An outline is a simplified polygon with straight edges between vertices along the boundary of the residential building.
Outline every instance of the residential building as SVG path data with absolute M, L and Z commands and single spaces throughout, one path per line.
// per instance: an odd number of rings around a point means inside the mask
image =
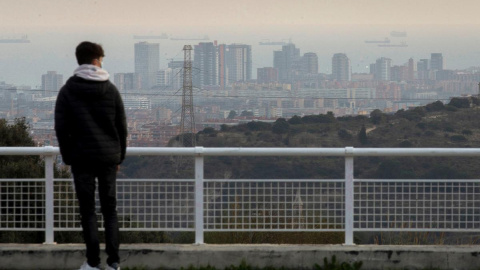
M 350 61 L 346 54 L 340 53 L 335 53 L 332 59 L 332 78 L 333 80 L 342 81 L 350 81 L 351 79 L 351 66 Z
M 226 69 L 226 72 L 224 72 L 224 80 L 227 85 L 234 82 L 244 82 L 252 79 L 252 53 L 250 45 L 238 44 L 233 44 L 225 46 L 225 61 L 224 65 Z M 224 66 L 221 60 L 220 62 L 220 66 Z
M 271 67 L 265 67 L 263 68 L 258 68 L 257 71 L 257 82 L 260 83 L 267 83 L 278 82 L 278 69 Z
M 172 85 L 172 68 L 168 68 L 166 69 L 162 69 L 158 71 L 157 76 L 157 86 L 162 87 L 168 87 Z
M 408 62 L 408 80 L 411 81 L 412 81 L 416 79 L 417 70 L 417 66 L 413 58 L 410 58 Z
M 123 98 L 124 107 L 127 109 L 142 109 L 147 110 L 151 109 L 151 100 L 145 97 L 132 97 L 128 96 Z
M 218 50 L 216 45 L 212 42 L 202 42 L 194 46 L 194 54 L 193 65 L 194 71 L 192 72 L 193 76 L 193 83 L 194 87 L 203 88 L 206 86 L 219 86 L 219 63 Z
M 274 61 L 273 65 L 278 71 L 279 77 L 279 81 L 285 83 L 292 83 L 294 78 L 294 71 L 295 63 L 300 61 L 300 49 L 296 48 L 294 44 L 290 43 L 282 46 L 282 51 L 274 51 Z
M 305 53 L 302 58 L 302 71 L 307 74 L 318 74 L 318 57 L 316 53 L 310 52 L 309 53 Z
M 124 94 L 128 92 L 137 91 L 141 89 L 142 89 L 141 75 L 137 73 L 115 73 L 114 76 L 114 83 L 119 91 Z
M 417 78 L 421 80 L 425 80 L 429 79 L 430 61 L 429 59 L 420 59 L 418 63 L 417 64 L 417 74 L 418 72 Z
M 390 81 L 391 79 L 391 72 L 392 60 L 389 58 L 382 57 L 378 59 L 377 60 L 375 66 L 375 74 L 374 78 L 377 80 L 382 81 Z
M 56 71 L 48 71 L 47 74 L 43 74 L 42 77 L 42 86 L 43 96 L 46 97 L 53 96 L 57 96 L 58 92 L 63 85 L 63 75 L 59 73 L 58 75 Z
M 395 66 L 391 67 L 391 80 L 394 81 L 407 81 L 409 78 L 409 67 L 407 66 Z
M 432 53 L 431 56 L 430 69 L 435 71 L 442 70 L 445 68 L 444 63 L 444 61 L 442 53 Z
M 160 44 L 156 43 L 141 42 L 135 44 L 135 73 L 139 74 L 141 78 L 141 84 L 143 89 L 150 89 L 156 85 L 157 81 L 157 74 L 159 70 L 160 60 L 159 56 L 160 52 L 159 45 Z

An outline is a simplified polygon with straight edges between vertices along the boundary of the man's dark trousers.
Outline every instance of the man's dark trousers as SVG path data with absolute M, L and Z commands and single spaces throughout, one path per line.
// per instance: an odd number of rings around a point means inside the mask
M 79 202 L 82 228 L 83 228 L 83 235 L 86 246 L 86 255 L 88 264 L 94 267 L 100 264 L 100 249 L 98 231 L 97 217 L 95 211 L 95 177 L 98 181 L 99 195 L 102 215 L 104 219 L 106 252 L 108 256 L 107 263 L 110 264 L 119 262 L 118 220 L 117 216 L 116 187 L 116 181 L 117 165 L 93 164 L 72 164 L 72 170 L 77 197 Z

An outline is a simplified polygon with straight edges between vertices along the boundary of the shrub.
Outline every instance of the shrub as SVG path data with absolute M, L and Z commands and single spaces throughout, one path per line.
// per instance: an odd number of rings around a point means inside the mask
M 444 129 L 445 132 L 455 132 L 455 129 L 454 128 L 450 126 L 446 126 Z
M 451 106 L 458 108 L 469 108 L 470 106 L 470 101 L 468 99 L 464 98 L 452 98 L 448 105 Z
M 437 102 L 434 102 L 425 106 L 427 111 L 433 112 L 434 111 L 440 111 L 444 109 L 445 109 L 445 108 L 444 104 L 440 101 L 435 101 Z
M 435 136 L 435 133 L 432 131 L 428 130 L 424 133 L 425 135 L 426 136 Z
M 338 134 L 339 138 L 345 140 L 351 139 L 352 137 L 352 136 L 348 130 L 344 129 L 340 129 L 337 134 Z
M 294 125 L 302 124 L 302 118 L 296 115 L 295 115 L 289 119 L 288 122 L 289 124 Z
M 454 142 L 463 142 L 467 141 L 467 138 L 462 135 L 452 135 L 450 138 L 451 141 Z
M 408 140 L 406 140 L 402 141 L 400 144 L 399 142 L 399 147 L 405 148 L 412 147 L 413 145 L 413 143 Z
M 458 108 L 454 106 L 450 105 L 448 105 L 444 107 L 447 109 L 445 110 L 449 111 L 454 112 L 458 110 Z

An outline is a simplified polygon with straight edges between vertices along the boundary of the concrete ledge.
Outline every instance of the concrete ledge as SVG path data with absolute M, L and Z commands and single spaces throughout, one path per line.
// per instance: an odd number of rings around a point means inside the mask
M 348 262 L 363 261 L 363 270 L 397 269 L 419 269 L 432 268 L 458 270 L 477 270 L 480 266 L 480 247 L 476 246 L 387 246 L 363 245 L 353 246 L 331 245 L 217 245 L 140 244 L 131 245 L 123 244 L 121 248 L 122 267 L 142 266 L 148 269 L 178 269 L 182 267 L 211 265 L 219 269 L 232 265 L 239 265 L 243 259 L 250 265 L 261 267 L 265 266 L 284 267 L 295 269 L 311 269 L 315 263 L 322 265 L 325 257 L 330 259 L 334 254 L 339 262 Z M 78 269 L 84 260 L 84 245 L 74 244 L 46 245 L 32 244 L 0 244 L 0 270 L 55 270 Z M 105 261 L 104 253 L 101 261 Z

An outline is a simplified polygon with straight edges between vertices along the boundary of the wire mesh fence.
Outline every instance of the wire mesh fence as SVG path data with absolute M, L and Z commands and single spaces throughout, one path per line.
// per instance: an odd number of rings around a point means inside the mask
M 344 229 L 345 217 L 345 186 L 343 180 L 205 180 L 203 197 L 204 205 L 204 231 L 237 231 L 328 230 L 332 231 Z M 389 230 L 480 230 L 480 183 L 475 180 L 365 180 L 357 179 L 354 186 L 354 227 L 356 231 Z M 195 222 L 194 180 L 129 180 L 119 179 L 117 186 L 117 199 L 120 227 L 125 230 L 193 230 Z M 45 184 L 43 179 L 5 180 L 0 181 L 0 230 L 41 230 L 45 228 Z M 72 180 L 55 180 L 54 185 L 54 228 L 60 230 L 80 230 L 80 219 L 76 197 Z M 97 193 L 97 206 L 98 220 L 102 224 L 102 217 Z
M 354 212 L 355 228 L 363 230 L 381 229 L 410 230 L 480 230 L 480 182 L 473 180 L 365 180 L 356 180 L 354 194 Z
M 18 179 L 8 181 L 3 178 L 0 182 L 0 230 L 43 230 L 45 227 L 45 182 L 41 179 L 39 180 L 33 179 L 22 181 L 16 180 Z
M 205 219 L 205 230 L 263 230 L 270 231 L 293 230 L 342 230 L 344 226 L 344 184 L 338 181 L 334 182 L 327 180 L 313 180 L 309 181 L 301 180 L 229 180 L 219 181 L 208 181 L 205 186 Z

